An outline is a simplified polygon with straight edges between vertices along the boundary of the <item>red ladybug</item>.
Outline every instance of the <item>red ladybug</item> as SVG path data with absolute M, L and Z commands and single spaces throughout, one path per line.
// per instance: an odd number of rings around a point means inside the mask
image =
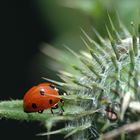
M 112 108 L 107 108 L 106 111 L 107 118 L 112 122 L 116 121 L 118 118 L 118 117 L 116 113 L 117 112 L 114 112 Z
M 109 103 L 106 108 L 105 110 L 106 112 L 107 118 L 112 122 L 116 121 L 117 119 L 118 121 L 118 114 L 117 113 L 120 107 L 121 106 L 117 103 Z
M 53 115 L 53 109 L 59 108 L 58 107 L 58 103 L 61 102 L 62 102 L 61 111 L 62 114 L 64 111 L 63 107 L 64 103 L 64 101 L 62 100 L 60 95 L 64 95 L 66 93 L 63 90 L 56 87 L 50 83 L 42 83 L 36 86 L 33 86 L 32 88 L 28 90 L 26 94 L 24 96 L 23 102 L 24 112 L 28 113 L 33 112 L 37 112 L 42 113 L 43 111 L 44 110 L 50 108 Z

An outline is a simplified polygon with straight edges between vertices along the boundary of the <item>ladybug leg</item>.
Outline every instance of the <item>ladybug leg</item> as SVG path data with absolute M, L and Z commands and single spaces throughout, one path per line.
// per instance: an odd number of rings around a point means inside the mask
M 61 99 L 60 102 L 62 103 L 61 108 L 60 114 L 63 115 L 64 109 L 63 108 L 64 104 L 64 100 Z
M 54 115 L 53 108 L 50 109 L 52 114 Z
M 43 113 L 44 110 L 39 110 L 38 113 L 41 113 L 39 114 Z
M 58 109 L 58 105 L 57 105 L 53 107 L 51 108 L 53 109 Z
M 51 107 L 51 113 L 54 114 L 53 109 L 57 109 L 58 107 L 58 105 L 57 105 L 53 107 Z

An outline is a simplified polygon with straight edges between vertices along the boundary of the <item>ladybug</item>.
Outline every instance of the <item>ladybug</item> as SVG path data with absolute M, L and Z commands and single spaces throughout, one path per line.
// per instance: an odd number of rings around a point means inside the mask
M 62 104 L 61 109 L 61 113 L 65 112 L 64 111 L 63 107 L 64 103 L 65 102 L 61 99 L 61 95 L 65 95 L 65 93 L 62 89 L 58 88 L 54 85 L 50 83 L 42 83 L 36 86 L 33 86 L 32 88 L 28 90 L 26 94 L 24 95 L 23 102 L 24 112 L 28 113 L 35 112 L 42 113 L 45 109 L 49 109 L 50 108 L 53 115 L 53 109 L 59 108 L 58 107 L 58 103 L 61 102 Z
M 117 119 L 118 121 L 118 114 L 117 113 L 119 109 L 119 105 L 116 103 L 109 103 L 106 108 L 106 110 L 105 108 L 107 118 L 112 122 L 116 121 Z

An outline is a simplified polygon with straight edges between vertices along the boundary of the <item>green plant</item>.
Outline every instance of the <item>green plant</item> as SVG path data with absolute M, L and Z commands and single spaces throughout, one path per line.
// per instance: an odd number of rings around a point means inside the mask
M 130 34 L 122 24 L 120 20 L 118 20 L 118 25 L 117 29 L 108 15 L 111 26 L 111 30 L 106 26 L 107 33 L 108 35 L 108 39 L 104 39 L 94 28 L 93 30 L 99 39 L 100 43 L 98 43 L 91 38 L 83 29 L 81 29 L 82 33 L 81 38 L 87 49 L 87 51 L 83 51 L 79 53 L 74 52 L 70 48 L 66 47 L 68 51 L 72 53 L 79 62 L 78 64 L 72 66 L 77 72 L 77 74 L 74 74 L 63 71 L 59 73 L 60 77 L 65 82 L 59 82 L 51 80 L 44 78 L 44 79 L 57 85 L 66 90 L 68 96 L 61 96 L 65 101 L 65 111 L 63 115 L 59 115 L 57 110 L 54 116 L 47 110 L 42 113 L 44 114 L 32 113 L 27 114 L 23 112 L 23 105 L 22 100 L 0 101 L 0 117 L 4 117 L 13 119 L 22 120 L 32 121 L 37 120 L 41 122 L 49 131 L 38 135 L 48 135 L 61 133 L 65 135 L 64 138 L 69 138 L 76 140 L 108 139 L 119 138 L 119 136 L 122 140 L 127 139 L 131 139 L 133 138 L 138 139 L 139 135 L 140 127 L 139 115 L 140 111 L 140 71 L 139 73 L 140 65 L 140 26 L 138 27 L 138 31 L 135 31 L 135 25 L 131 22 L 132 30 Z M 51 129 L 56 123 L 61 121 L 65 123 L 65 128 L 60 129 L 55 131 L 51 131 Z M 108 106 L 112 108 L 112 112 L 107 110 Z

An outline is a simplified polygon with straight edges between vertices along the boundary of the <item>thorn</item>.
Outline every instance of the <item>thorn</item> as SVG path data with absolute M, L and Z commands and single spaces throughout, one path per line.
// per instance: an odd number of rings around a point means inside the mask
M 80 28 L 82 32 L 86 37 L 89 41 L 89 42 L 93 42 L 93 41 L 85 31 L 81 28 Z
M 138 25 L 138 35 L 139 39 L 138 41 L 139 43 L 139 47 L 140 45 L 140 22 Z
M 110 16 L 108 12 L 107 13 L 109 19 L 110 25 L 111 23 L 112 30 L 116 31 L 116 29 L 114 25 Z
M 82 40 L 89 51 L 91 55 L 101 67 L 102 63 L 100 59 L 98 58 L 96 54 L 95 55 L 93 49 L 89 46 L 83 37 L 81 37 Z
M 75 56 L 78 58 L 79 58 L 79 55 L 76 53 L 71 49 L 69 49 L 71 48 L 66 45 L 63 45 L 65 48 Z
M 87 43 L 85 39 L 81 36 L 80 37 L 87 48 L 89 51 L 91 48 Z
M 117 59 L 118 60 L 119 59 L 119 55 L 116 48 L 116 44 L 115 41 L 112 36 L 107 26 L 106 25 L 106 29 L 111 43 L 111 46 L 114 52 Z
M 90 89 L 92 89 L 92 87 L 88 85 L 86 85 L 82 83 L 75 79 L 71 80 L 74 81 L 72 82 L 80 86 Z
M 47 81 L 57 85 L 62 87 L 66 85 L 66 83 L 59 82 L 54 80 L 43 77 L 41 78 Z
M 95 46 L 96 47 L 97 47 L 99 52 L 102 54 L 106 54 L 106 52 L 103 47 L 102 49 L 99 44 L 88 36 L 86 32 L 81 28 L 81 30 L 85 36 L 86 36 L 90 43 L 94 44 Z M 96 32 L 98 31 L 94 31 L 98 34 L 96 34 L 98 38 L 99 36 L 99 39 L 101 39 L 102 44 L 105 44 L 105 40 L 99 35 L 100 34 Z M 83 40 L 88 49 L 90 49 L 88 44 Z M 94 28 L 93 30 L 95 30 Z
M 125 94 L 123 98 L 121 109 L 120 119 L 123 120 L 124 116 L 125 113 L 129 105 L 129 104 L 131 97 L 131 92 L 129 91 L 126 93 Z
M 129 36 L 131 35 L 127 29 L 123 24 L 121 21 L 120 17 L 117 11 L 118 10 L 115 10 L 117 17 L 118 22 L 120 31 L 120 36 L 123 38 L 131 37 Z
M 108 17 L 110 22 L 113 33 L 117 42 L 121 42 L 121 39 L 119 34 L 116 29 L 110 16 L 108 12 Z
M 102 44 L 103 45 L 105 46 L 105 42 L 104 38 L 100 35 L 96 29 L 92 27 L 92 29 Z
M 132 33 L 133 46 L 133 50 L 136 57 L 138 54 L 138 50 L 137 39 L 136 35 L 135 26 L 133 22 L 134 21 L 131 21 Z
M 67 77 L 72 78 L 74 76 L 70 73 L 62 70 L 57 71 L 62 75 L 67 76 Z
M 133 50 L 132 47 L 131 47 L 129 51 L 129 54 L 131 62 L 130 64 L 132 71 L 134 69 L 135 63 L 135 56 L 134 58 L 135 55 Z
M 114 43 L 114 40 L 106 24 L 105 26 L 107 31 L 110 41 Z
M 93 65 L 89 64 L 87 64 L 87 66 L 91 72 L 93 72 L 99 79 L 101 77 L 98 72 L 94 69 Z

